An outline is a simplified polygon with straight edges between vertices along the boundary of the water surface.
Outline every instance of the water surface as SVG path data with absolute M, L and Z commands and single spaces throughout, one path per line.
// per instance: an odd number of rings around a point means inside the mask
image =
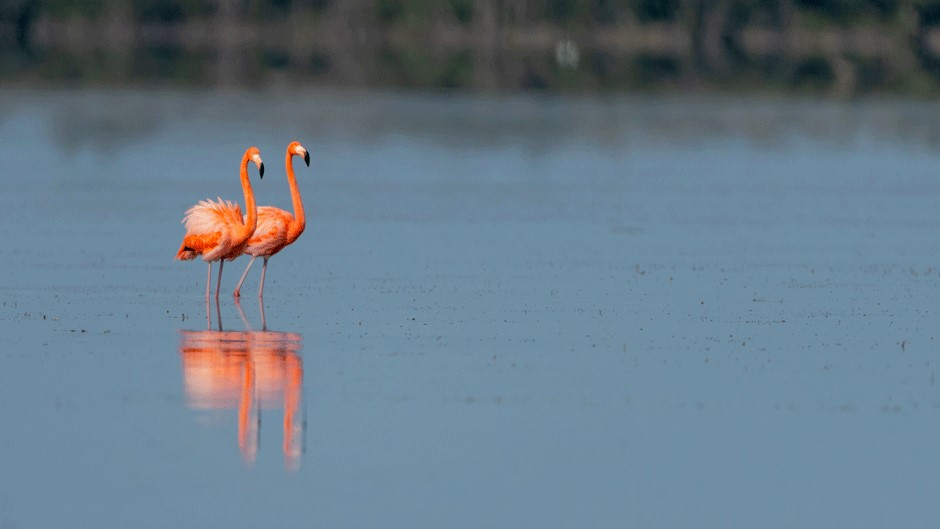
M 935 385 L 938 303 L 940 112 L 933 105 L 900 102 L 828 103 L 795 100 L 487 98 L 360 93 L 10 92 L 0 93 L 0 150 L 5 186 L 0 198 L 0 332 L 7 342 L 0 356 L 0 528 L 87 526 L 103 527 L 287 526 L 404 527 L 930 527 L 937 516 L 940 389 Z M 259 203 L 291 208 L 283 172 L 284 148 L 294 138 L 310 149 L 311 167 L 296 167 L 309 219 L 307 233 L 269 263 L 262 324 L 254 269 L 238 306 L 229 295 L 247 260 L 226 264 L 221 302 L 207 330 L 203 262 L 174 262 L 184 210 L 201 198 L 241 200 L 237 164 L 246 146 L 258 145 L 268 168 L 264 180 L 252 176 Z

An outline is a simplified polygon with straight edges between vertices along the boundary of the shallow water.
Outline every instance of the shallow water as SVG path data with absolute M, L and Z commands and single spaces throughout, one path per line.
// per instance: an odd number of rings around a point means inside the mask
M 0 527 L 164 527 L 227 526 L 466 527 L 930 527 L 939 514 L 940 387 L 935 385 L 938 303 L 940 109 L 927 104 L 740 100 L 505 98 L 314 92 L 208 94 L 145 92 L 0 93 L 0 150 L 5 186 L 0 198 L 0 331 L 6 342 L 0 357 Z M 251 172 L 259 203 L 291 207 L 283 172 L 284 147 L 294 138 L 309 147 L 312 167 L 296 167 L 310 222 L 305 235 L 269 263 L 262 329 L 255 268 L 237 305 L 230 293 L 247 260 L 226 264 L 219 308 L 204 304 L 205 263 L 174 262 L 184 210 L 203 197 L 241 199 L 236 167 L 245 146 L 259 146 L 268 171 L 260 182 Z

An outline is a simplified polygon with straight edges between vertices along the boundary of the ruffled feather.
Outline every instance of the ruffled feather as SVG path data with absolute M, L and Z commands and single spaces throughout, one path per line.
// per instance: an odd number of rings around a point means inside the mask
M 182 221 L 187 229 L 176 259 L 187 260 L 201 255 L 204 261 L 212 261 L 222 258 L 233 258 L 240 254 L 246 240 L 237 240 L 244 223 L 242 214 L 238 204 L 218 198 L 216 202 L 209 200 L 202 201 L 187 210 Z

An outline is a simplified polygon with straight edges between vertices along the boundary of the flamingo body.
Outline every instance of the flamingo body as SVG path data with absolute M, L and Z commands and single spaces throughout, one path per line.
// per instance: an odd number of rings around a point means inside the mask
M 258 207 L 258 216 L 256 230 L 250 238 L 243 252 L 254 257 L 262 256 L 267 257 L 273 256 L 295 240 L 289 238 L 290 226 L 295 220 L 292 214 L 279 208 L 268 206 Z

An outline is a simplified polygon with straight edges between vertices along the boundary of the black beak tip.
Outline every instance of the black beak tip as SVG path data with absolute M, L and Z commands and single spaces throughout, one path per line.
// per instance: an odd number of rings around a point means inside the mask
M 304 157 L 304 161 L 307 167 L 308 166 L 309 168 L 310 163 L 310 159 L 309 152 L 305 152 Z
M 259 165 L 259 177 L 262 178 L 263 178 L 264 174 L 264 167 L 263 163 Z

